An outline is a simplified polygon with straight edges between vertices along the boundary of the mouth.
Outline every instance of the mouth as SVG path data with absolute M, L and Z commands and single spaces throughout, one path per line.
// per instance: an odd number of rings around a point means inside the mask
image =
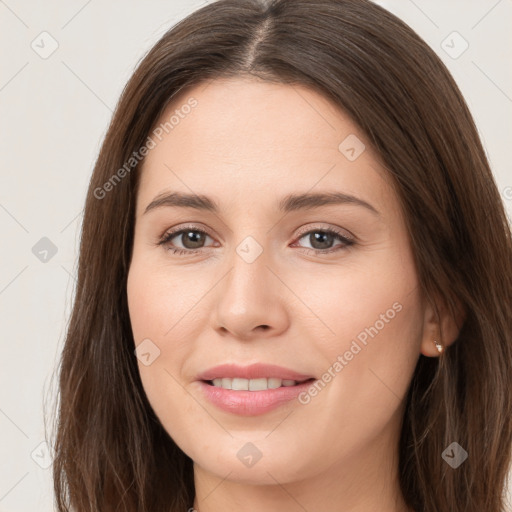
M 317 380 L 313 377 L 296 379 L 284 379 L 276 377 L 241 378 L 237 377 L 217 377 L 212 379 L 202 379 L 198 382 L 203 398 L 224 412 L 238 416 L 256 416 L 265 414 L 284 406 L 296 406 L 303 403 L 298 399 Z
M 264 378 L 257 378 L 253 379 L 239 378 L 222 377 L 209 380 L 203 380 L 202 382 L 214 387 L 235 391 L 250 391 L 255 392 L 276 389 L 283 387 L 294 387 L 306 383 L 315 381 L 313 377 L 306 379 L 299 380 L 275 378 L 276 377 Z
M 256 363 L 246 366 L 227 363 L 210 368 L 199 374 L 196 378 L 203 398 L 221 410 L 228 413 L 241 416 L 255 416 L 269 412 L 286 404 L 299 403 L 298 396 L 305 392 L 316 379 L 311 375 L 300 373 L 292 369 L 272 364 Z

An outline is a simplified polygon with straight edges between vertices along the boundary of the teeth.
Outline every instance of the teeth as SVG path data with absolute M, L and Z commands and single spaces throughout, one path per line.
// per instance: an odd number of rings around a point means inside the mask
M 223 387 L 225 389 L 232 389 L 232 379 L 227 378 L 223 378 L 221 379 L 215 379 L 216 381 L 221 380 L 220 388 L 221 387 Z
M 249 380 L 247 379 L 237 378 L 233 378 L 232 380 L 231 389 L 234 390 L 248 390 L 249 388 Z
M 270 378 L 268 379 L 267 380 L 269 389 L 274 389 L 282 386 L 282 380 L 277 378 Z
M 277 378 L 259 378 L 255 379 L 233 378 L 217 378 L 212 381 L 214 386 L 230 390 L 241 390 L 258 391 L 278 388 L 282 386 L 292 386 L 297 385 L 297 381 Z

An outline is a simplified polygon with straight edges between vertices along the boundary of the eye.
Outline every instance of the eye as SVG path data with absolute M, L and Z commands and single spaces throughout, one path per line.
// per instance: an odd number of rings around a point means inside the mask
M 165 233 L 158 243 L 158 245 L 165 246 L 171 253 L 180 255 L 193 254 L 200 252 L 204 248 L 204 244 L 207 238 L 212 239 L 205 230 L 192 226 Z M 311 248 L 300 246 L 309 251 L 313 251 L 316 254 L 324 254 L 343 250 L 355 244 L 354 240 L 333 229 L 313 229 L 302 234 L 297 240 L 306 239 L 312 246 Z M 181 243 L 182 247 L 175 247 L 174 239 Z M 331 245 L 337 240 L 342 243 L 334 246 Z
M 305 249 L 313 250 L 314 254 L 322 254 L 334 252 L 346 249 L 355 243 L 354 240 L 333 229 L 313 229 L 301 235 L 298 240 L 306 239 L 307 241 L 313 247 Z M 335 240 L 339 240 L 342 244 L 333 247 L 332 245 Z
M 203 247 L 206 238 L 211 238 L 206 231 L 195 227 L 191 227 L 165 233 L 161 240 L 159 241 L 158 245 L 170 246 L 165 248 L 175 254 L 193 254 L 200 251 Z M 181 242 L 183 247 L 172 247 L 171 241 L 176 239 Z

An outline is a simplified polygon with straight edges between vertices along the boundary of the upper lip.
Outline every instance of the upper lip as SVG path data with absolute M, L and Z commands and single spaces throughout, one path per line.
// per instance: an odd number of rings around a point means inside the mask
M 218 378 L 243 378 L 247 379 L 268 378 L 278 378 L 284 380 L 304 381 L 315 377 L 299 373 L 287 368 L 271 364 L 256 363 L 246 366 L 241 366 L 234 364 L 222 364 L 208 369 L 200 373 L 197 378 L 198 380 L 209 381 Z

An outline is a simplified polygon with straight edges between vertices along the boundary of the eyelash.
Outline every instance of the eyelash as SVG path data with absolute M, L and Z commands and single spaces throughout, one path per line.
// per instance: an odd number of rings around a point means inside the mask
M 351 246 L 355 244 L 355 241 L 346 237 L 339 232 L 333 229 L 312 229 L 301 234 L 297 240 L 298 241 L 307 235 L 317 232 L 332 235 L 344 244 L 343 246 L 338 246 L 330 249 L 324 250 L 305 248 L 308 252 L 312 252 L 316 255 L 332 253 L 347 249 Z M 201 229 L 192 226 L 165 233 L 158 243 L 157 245 L 162 246 L 169 243 L 175 237 L 184 233 L 191 232 L 197 232 L 211 237 L 207 232 Z M 198 253 L 205 248 L 193 249 L 185 249 L 169 247 L 165 249 L 169 251 L 173 254 L 182 255 L 192 255 Z

